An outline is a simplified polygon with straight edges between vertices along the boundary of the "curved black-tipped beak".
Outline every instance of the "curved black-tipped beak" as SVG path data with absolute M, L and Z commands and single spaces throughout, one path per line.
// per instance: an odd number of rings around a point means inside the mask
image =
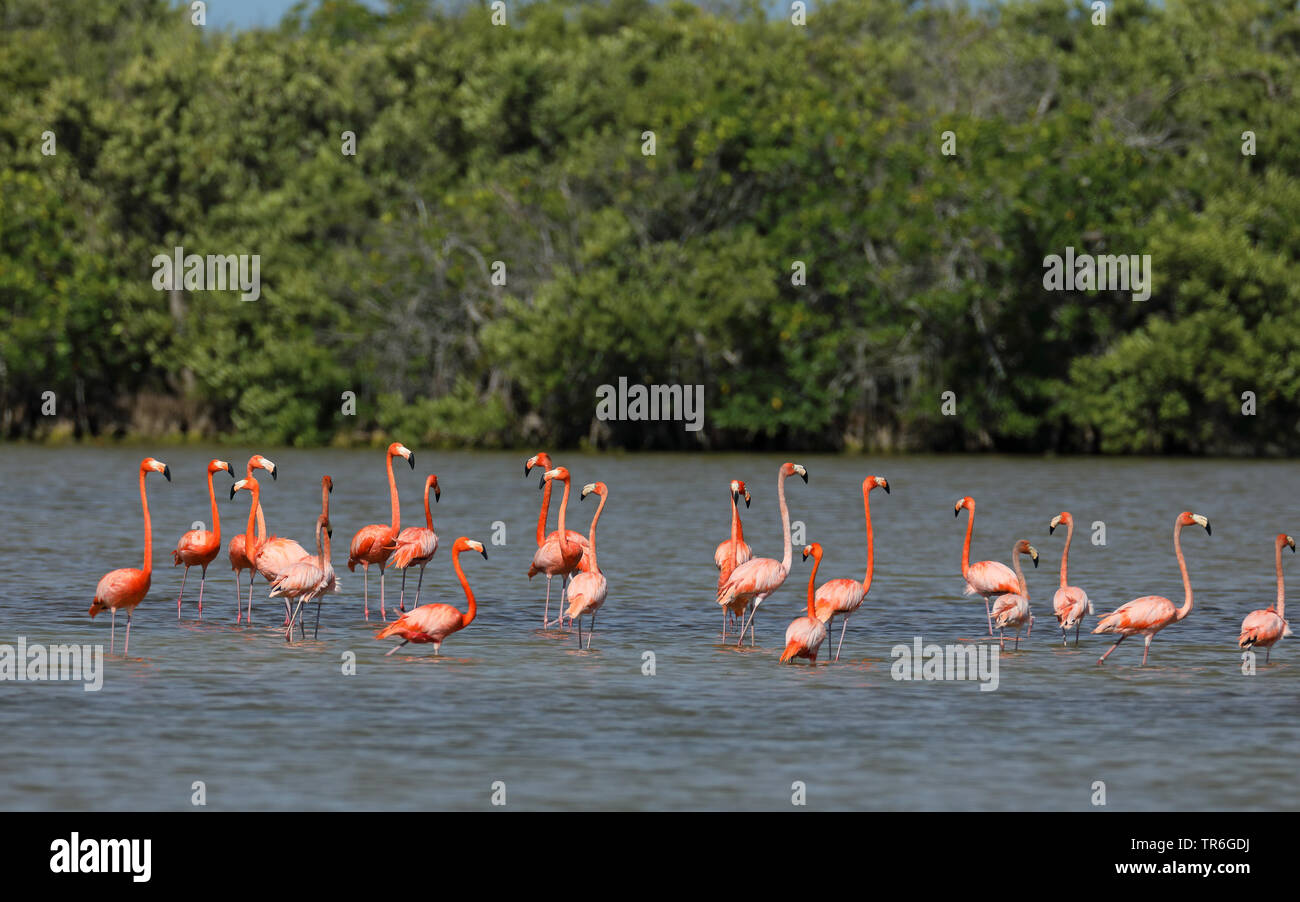
M 1207 535 L 1212 535 L 1211 524 L 1207 521 L 1205 525 L 1206 531 L 1207 531 Z
M 809 556 L 808 552 L 804 551 L 803 553 L 802 551 L 802 556 L 803 560 L 807 560 Z
M 750 497 L 747 493 L 745 496 L 745 505 L 747 509 L 750 507 Z
M 531 469 L 533 467 L 526 462 L 524 466 L 524 472 L 526 477 L 530 475 Z
M 1039 563 L 1039 559 L 1035 556 L 1032 560 L 1034 567 L 1037 568 Z
M 233 500 L 236 494 L 236 488 L 233 483 L 230 489 L 230 499 Z
M 278 465 L 270 470 L 273 481 L 278 480 Z
M 170 469 L 169 465 L 164 465 L 163 475 L 167 481 L 171 482 L 171 476 Z
M 806 470 L 800 474 L 803 481 L 807 484 L 809 479 L 807 471 Z
M 485 559 L 489 558 L 485 548 L 479 553 L 481 553 L 484 558 Z
M 958 507 L 954 509 L 954 516 L 957 517 L 959 516 L 961 508 L 959 507 Z
M 1296 552 L 1296 548 L 1295 545 L 1291 545 L 1290 547 L 1294 554 Z
M 890 491 L 890 484 L 886 481 L 882 486 L 882 487 L 888 495 Z
M 333 530 L 332 531 L 332 526 L 327 526 L 326 529 L 326 534 L 330 537 L 332 538 Z
M 415 458 L 413 452 L 409 454 L 407 460 L 411 470 L 415 469 Z
M 435 502 L 438 502 L 440 499 L 440 489 L 435 486 L 434 492 Z
M 232 465 L 228 462 L 225 469 L 232 478 L 236 475 Z
M 1049 524 L 1049 535 L 1055 534 L 1054 533 L 1055 525 L 1053 524 Z

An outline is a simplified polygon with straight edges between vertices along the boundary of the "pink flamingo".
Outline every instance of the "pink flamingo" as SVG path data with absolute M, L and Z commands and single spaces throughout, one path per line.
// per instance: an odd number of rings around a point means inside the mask
M 1238 643 L 1240 648 L 1265 647 L 1267 664 L 1272 646 L 1282 638 L 1293 636 L 1285 617 L 1284 606 L 1285 602 L 1282 566 L 1282 547 L 1289 546 L 1294 553 L 1296 549 L 1296 542 L 1290 535 L 1280 534 L 1275 538 L 1275 559 L 1277 590 L 1275 607 L 1251 612 L 1243 621 Z
M 1017 651 L 1021 629 L 1028 625 L 1027 637 L 1032 635 L 1032 627 L 1034 620 L 1029 607 L 1029 594 L 1019 558 L 1023 554 L 1030 554 L 1035 569 L 1038 565 L 1038 551 L 1025 540 L 1019 540 L 1013 548 L 1012 553 L 1018 592 L 1000 595 L 994 602 L 991 613 L 993 626 L 998 627 L 1000 649 L 1004 648 L 1004 629 L 1016 628 L 1016 649 Z
M 739 498 L 743 495 L 747 509 L 750 505 L 751 497 L 742 480 L 731 480 L 730 485 L 731 527 L 730 538 L 717 546 L 714 557 L 715 565 L 720 570 L 717 587 L 720 590 L 736 566 L 752 559 L 752 549 L 743 539 L 743 530 L 738 511 Z M 723 607 L 723 626 L 722 637 L 725 642 L 727 630 L 728 619 L 733 613 L 731 607 Z
M 544 616 L 544 627 L 554 623 L 563 623 L 569 576 L 578 569 L 587 545 L 585 537 L 581 543 L 571 537 L 576 534 L 565 528 L 567 504 L 570 487 L 570 473 L 565 467 L 558 467 L 544 472 L 540 487 L 544 489 L 552 479 L 559 479 L 565 484 L 559 512 L 559 522 L 557 531 L 551 534 L 535 553 L 528 572 L 529 580 L 538 573 L 546 573 L 548 580 L 547 607 Z M 548 621 L 549 603 L 549 580 L 557 575 L 562 577 L 562 585 L 560 615 L 555 622 Z
M 404 600 L 404 591 L 407 571 L 411 566 L 418 565 L 420 570 L 415 606 L 419 606 L 419 600 L 425 566 L 435 555 L 438 545 L 438 538 L 433 527 L 429 502 L 430 489 L 433 491 L 435 503 L 440 500 L 440 489 L 436 475 L 430 473 L 426 479 L 423 499 L 426 518 L 426 527 L 409 527 L 401 531 L 396 540 L 397 545 L 392 558 L 392 566 L 402 570 L 403 576 L 399 610 L 405 613 Z
M 1093 606 L 1084 590 L 1076 586 L 1068 585 L 1067 569 L 1069 552 L 1075 523 L 1070 512 L 1063 511 L 1051 520 L 1049 526 L 1049 535 L 1053 533 L 1055 528 L 1062 523 L 1066 523 L 1067 531 L 1066 540 L 1060 567 L 1060 586 L 1054 595 L 1053 602 L 1055 615 L 1062 632 L 1062 645 L 1066 644 L 1068 631 L 1072 626 L 1075 630 L 1077 647 L 1080 626 L 1084 616 L 1093 614 Z
M 320 597 L 325 591 L 337 590 L 331 561 L 330 540 L 332 536 L 332 527 L 326 515 L 322 514 L 317 518 L 316 529 L 317 556 L 305 558 L 295 563 L 276 579 L 272 586 L 270 597 L 281 597 L 297 599 L 298 603 L 291 615 L 286 633 L 286 642 L 292 641 L 293 626 L 305 603 L 317 601 L 317 616 L 314 637 L 318 635 L 320 606 Z M 302 626 L 305 638 L 305 622 Z
M 992 560 L 981 561 L 971 565 L 969 561 L 975 511 L 975 502 L 970 496 L 966 496 L 956 503 L 954 512 L 957 517 L 964 508 L 970 512 L 961 561 L 962 576 L 966 583 L 964 594 L 982 595 L 986 603 L 986 615 L 990 636 L 992 636 L 992 616 L 990 608 L 990 598 L 1003 594 L 1016 594 L 1019 588 L 1013 572 L 1005 565 Z
M 232 568 L 236 576 L 237 602 L 237 625 L 242 620 L 242 598 L 241 575 L 243 570 L 251 570 L 248 602 L 250 623 L 253 595 L 253 580 L 257 572 L 246 552 L 244 533 L 239 533 L 230 540 L 228 552 Z M 277 467 L 273 462 L 258 453 L 249 458 L 246 470 L 246 478 L 251 478 L 255 469 L 263 469 L 270 473 L 273 481 L 277 479 Z M 259 505 L 256 511 L 257 538 L 259 542 L 267 538 L 263 511 Z
M 152 562 L 152 546 L 151 523 L 145 486 L 145 476 L 150 471 L 161 473 L 170 482 L 170 470 L 166 464 L 153 458 L 144 458 L 139 467 L 139 483 L 144 525 L 144 552 L 142 569 L 123 568 L 110 571 L 99 580 L 88 616 L 93 618 L 106 607 L 112 610 L 112 622 L 110 638 L 110 654 L 115 648 L 115 620 L 118 608 L 126 608 L 128 619 L 124 656 L 129 652 L 129 639 L 131 622 L 134 608 L 146 597 L 151 584 Z
M 568 587 L 569 606 L 567 616 L 578 624 L 578 647 L 583 648 L 581 616 L 588 614 L 592 617 L 586 646 L 589 650 L 594 630 L 594 623 L 597 611 L 605 601 L 607 592 L 607 580 L 598 565 L 596 551 L 596 526 L 608 497 L 608 487 L 602 482 L 584 485 L 580 498 L 584 500 L 588 494 L 597 493 L 601 498 L 591 523 L 588 549 L 583 553 L 590 559 L 590 569 L 576 574 Z
M 1181 531 L 1184 526 L 1196 524 L 1205 528 L 1208 535 L 1212 535 L 1210 523 L 1205 516 L 1185 511 L 1177 516 L 1174 532 L 1174 546 L 1185 589 L 1185 600 L 1182 608 L 1176 608 L 1170 599 L 1158 596 L 1143 596 L 1127 603 L 1100 620 L 1093 634 L 1112 633 L 1121 636 L 1117 642 L 1098 659 L 1099 665 L 1130 635 L 1140 634 L 1146 636 L 1142 667 L 1146 662 L 1153 635 L 1170 624 L 1183 620 L 1190 614 L 1193 604 L 1192 588 L 1180 542 Z
M 538 555 L 542 556 L 544 562 L 555 566 L 562 562 L 562 556 L 559 546 L 561 532 L 545 533 L 552 487 L 551 483 L 542 478 L 542 498 L 537 530 L 538 551 L 534 557 L 534 564 L 538 563 Z M 586 571 L 590 565 L 586 558 L 587 539 L 580 533 L 573 530 L 565 530 L 564 534 L 568 544 L 576 543 L 584 550 L 576 567 L 568 570 L 569 575 L 575 570 Z M 547 452 L 540 452 L 527 460 L 524 474 L 528 476 L 534 467 L 542 467 L 544 473 L 555 468 Z M 537 572 L 546 572 L 548 581 L 543 627 L 549 626 L 549 597 L 553 575 L 562 575 L 558 569 L 549 573 L 544 566 L 534 572 L 530 566 L 529 579 Z M 563 601 L 557 622 L 563 622 Z
M 361 528 L 352 538 L 347 566 L 351 572 L 359 562 L 363 567 L 365 618 L 369 620 L 368 595 L 368 567 L 373 564 L 378 565 L 381 576 L 381 615 L 386 621 L 385 598 L 385 565 L 396 547 L 396 539 L 400 530 L 400 506 L 398 493 L 393 472 L 393 457 L 398 456 L 405 458 L 413 470 L 415 465 L 413 453 L 402 444 L 394 442 L 388 447 L 386 464 L 390 495 L 391 515 L 391 525 L 373 524 Z
M 829 627 L 833 617 L 842 616 L 843 622 L 833 661 L 838 659 L 849 616 L 860 607 L 869 591 L 872 583 L 874 567 L 873 530 L 869 502 L 869 492 L 878 487 L 890 492 L 888 481 L 884 477 L 868 476 L 863 480 L 862 489 L 867 537 L 867 560 L 865 576 L 861 583 L 851 579 L 843 578 L 829 581 L 818 589 L 816 597 L 816 617 Z
M 784 553 L 781 562 L 768 558 L 754 558 L 736 567 L 718 592 L 717 603 L 745 611 L 749 609 L 748 617 L 743 621 L 738 645 L 742 644 L 746 629 L 750 629 L 752 647 L 754 643 L 754 635 L 751 627 L 759 605 L 786 580 L 791 563 L 792 550 L 790 518 L 785 493 L 785 481 L 788 476 L 798 474 L 807 484 L 808 476 L 805 467 L 787 461 L 780 467 L 778 475 L 778 498 L 783 527 Z
M 198 529 L 188 531 L 182 535 L 173 554 L 174 567 L 185 563 L 181 588 L 177 598 L 178 621 L 181 617 L 182 598 L 188 571 L 194 565 L 201 565 L 201 582 L 198 603 L 199 620 L 202 620 L 202 604 L 207 568 L 216 557 L 221 547 L 220 521 L 213 483 L 213 474 L 223 470 L 234 476 L 233 467 L 227 462 L 215 459 L 209 462 L 207 470 L 207 485 L 210 498 L 213 531 Z
M 814 586 L 822 556 L 822 548 L 818 542 L 804 548 L 802 554 L 805 561 L 811 555 L 814 561 L 809 580 L 807 598 L 807 615 L 795 619 L 788 627 L 785 634 L 786 646 L 780 658 L 780 663 L 785 663 L 797 657 L 805 658 L 815 665 L 820 646 L 828 638 L 828 631 L 822 620 L 816 616 Z
M 394 622 L 376 634 L 376 639 L 384 639 L 394 635 L 400 636 L 403 641 L 386 652 L 385 656 L 390 655 L 410 642 L 418 644 L 433 643 L 435 656 L 447 636 L 468 626 L 476 618 L 476 601 L 460 563 L 459 556 L 465 550 L 477 551 L 487 560 L 487 554 L 482 543 L 462 536 L 455 540 L 452 551 L 453 566 L 467 600 L 467 611 L 463 613 L 453 606 L 446 604 L 428 604 L 419 606 L 403 614 Z

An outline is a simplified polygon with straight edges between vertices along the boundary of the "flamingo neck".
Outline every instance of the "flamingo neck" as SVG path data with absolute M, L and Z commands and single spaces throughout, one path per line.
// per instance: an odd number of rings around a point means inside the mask
M 537 543 L 540 548 L 544 544 L 546 536 L 546 522 L 548 517 L 552 486 L 551 481 L 546 481 L 543 487 L 542 499 L 537 529 Z
M 1067 574 L 1068 556 L 1070 549 L 1074 527 L 1072 517 L 1067 523 L 1067 534 L 1060 567 L 1060 587 L 1067 587 Z
M 319 521 L 316 527 L 316 536 L 317 554 L 318 560 L 322 562 L 325 560 L 325 556 L 322 544 L 322 536 L 325 531 Z
M 329 488 L 323 480 L 322 483 L 322 514 L 327 521 L 329 518 Z
M 868 593 L 873 579 L 874 567 L 874 537 L 869 502 L 869 489 L 864 485 L 863 490 L 863 497 L 867 539 L 867 560 L 865 576 L 862 583 L 864 595 Z
M 778 478 L 778 491 L 779 507 L 782 519 L 784 548 L 781 566 L 783 573 L 789 573 L 792 561 L 792 542 L 791 527 L 785 491 L 786 472 L 782 469 Z
M 212 521 L 214 536 L 213 543 L 220 547 L 221 540 L 221 536 L 219 510 L 215 496 L 213 481 L 213 473 L 209 471 L 207 478 L 210 500 Z
M 589 540 L 589 549 L 591 561 L 591 567 L 592 571 L 599 572 L 596 553 L 596 526 L 606 501 L 607 496 L 602 493 L 598 506 L 591 522 Z
M 139 475 L 139 481 L 143 515 L 144 537 L 144 547 L 142 571 L 148 576 L 152 570 L 152 548 L 151 521 L 145 485 L 146 470 L 142 468 Z
M 255 484 L 250 491 L 252 495 L 249 516 L 246 528 L 245 539 L 245 554 L 251 563 L 256 564 L 258 553 L 258 540 L 254 534 L 254 525 L 256 520 L 260 519 L 261 510 L 260 505 L 260 487 Z
M 455 572 L 467 599 L 467 610 L 462 616 L 462 628 L 469 625 L 476 618 L 476 601 L 460 563 L 459 557 L 463 549 L 457 548 L 453 553 L 453 564 Z
M 1277 584 L 1276 603 L 1276 610 L 1279 618 L 1285 620 L 1284 611 L 1284 605 L 1285 601 L 1284 592 L 1284 585 L 1282 563 L 1282 554 L 1283 542 L 1278 542 L 1276 546 L 1276 580 Z
M 256 524 L 257 534 L 259 539 L 265 539 L 266 533 L 265 521 L 262 507 L 259 501 L 256 505 Z
M 741 529 L 737 500 L 734 491 L 731 495 L 731 504 L 732 512 L 730 537 L 731 539 L 731 561 L 732 571 L 737 566 L 738 552 L 738 548 L 743 536 Z
M 558 521 L 558 529 L 560 537 L 560 543 L 562 549 L 570 546 L 566 529 L 566 513 L 570 490 L 570 481 L 566 478 L 564 482 L 564 489 L 559 510 Z
M 424 494 L 424 509 L 426 517 L 426 527 L 431 531 L 433 531 L 433 526 L 429 501 L 430 485 L 426 483 Z
M 1174 543 L 1176 555 L 1180 569 L 1185 590 L 1185 600 L 1183 605 L 1176 613 L 1176 620 L 1180 621 L 1189 615 L 1193 606 L 1193 594 L 1188 571 L 1181 547 L 1180 536 L 1183 525 L 1181 521 L 1176 524 L 1174 535 Z
M 961 569 L 964 577 L 970 570 L 969 563 L 970 549 L 973 532 L 973 523 L 975 515 L 975 507 L 973 503 L 969 509 L 969 517 L 962 554 Z
M 400 530 L 400 506 L 398 492 L 393 471 L 393 456 L 391 452 L 387 455 L 386 466 L 390 492 L 391 514 L 391 529 L 395 536 Z
M 1020 559 L 1021 554 L 1013 547 L 1013 563 L 1018 583 L 1019 593 L 1022 597 L 1028 599 L 1028 595 L 1027 584 L 1023 572 Z
M 815 593 L 814 589 L 817 572 L 819 568 L 821 559 L 820 555 L 814 557 L 813 567 L 810 573 L 807 595 L 807 616 L 815 619 L 816 615 L 815 608 Z

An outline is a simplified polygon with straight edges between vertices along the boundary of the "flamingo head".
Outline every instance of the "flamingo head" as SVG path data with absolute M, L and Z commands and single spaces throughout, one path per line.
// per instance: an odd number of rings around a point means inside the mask
M 808 474 L 806 469 L 801 465 L 790 462 L 787 462 L 781 466 L 780 475 L 787 477 L 791 475 L 799 475 L 806 484 L 808 481 Z
M 247 477 L 233 483 L 230 490 L 230 497 L 233 501 L 237 492 L 241 490 L 246 490 L 250 491 L 261 486 L 254 477 Z
M 802 556 L 805 561 L 812 556 L 815 562 L 820 562 L 822 555 L 822 548 L 819 543 L 814 542 L 807 546 L 802 550 Z
M 151 471 L 160 473 L 169 481 L 171 481 L 170 469 L 167 464 L 154 458 L 150 457 L 144 459 L 141 463 L 141 471 L 146 472 Z
M 89 616 L 93 618 L 108 606 L 97 597 L 93 599 L 92 604 L 89 609 Z
M 415 466 L 414 455 L 412 451 L 400 443 L 394 442 L 388 448 L 387 453 L 390 458 L 397 456 L 404 457 L 413 470 Z
M 426 499 L 429 490 L 432 490 L 435 502 L 438 502 L 440 498 L 440 489 L 437 474 L 429 474 L 426 479 L 425 489 L 426 491 Z
M 581 499 L 585 499 L 588 494 L 594 493 L 601 496 L 602 498 L 607 496 L 607 486 L 602 482 L 585 484 L 580 495 Z
M 1039 559 L 1039 554 L 1036 549 L 1024 539 L 1018 541 L 1013 550 L 1013 554 L 1027 554 L 1031 557 L 1034 567 L 1037 568 Z
M 530 475 L 531 470 L 535 467 L 542 467 L 544 472 L 553 468 L 553 464 L 549 456 L 546 452 L 540 452 L 526 460 L 525 466 L 525 476 Z
M 223 470 L 233 477 L 234 472 L 233 466 L 228 462 L 215 459 L 208 464 L 208 474 L 214 474 Z
M 751 496 L 742 480 L 732 480 L 730 484 L 733 502 L 738 502 L 741 497 L 743 497 L 747 508 L 750 506 Z
M 558 479 L 568 484 L 570 477 L 569 471 L 563 467 L 556 467 L 545 472 L 539 484 L 539 489 L 544 487 L 547 482 L 553 479 Z
M 1289 546 L 1294 553 L 1296 550 L 1296 544 L 1294 539 L 1290 535 L 1284 534 L 1279 534 L 1276 539 L 1276 543 L 1279 548 L 1283 546 Z
M 467 550 L 478 551 L 486 560 L 488 556 L 485 548 L 481 542 L 467 538 L 462 536 L 457 539 L 453 546 L 453 554 L 457 554 L 462 551 Z
M 1199 525 L 1206 529 L 1208 535 L 1212 535 L 1211 526 L 1209 520 L 1205 516 L 1188 511 L 1184 511 L 1179 516 L 1176 525 L 1180 526 L 1193 525 Z
M 974 499 L 970 496 L 965 496 L 957 502 L 954 507 L 954 515 L 958 517 L 963 509 L 969 510 L 973 512 L 975 504 Z
M 273 481 L 278 479 L 278 469 L 276 464 L 269 459 L 259 454 L 255 454 L 250 460 L 247 468 L 249 473 L 254 469 L 262 469 L 267 471 L 271 474 Z
M 1069 526 L 1073 523 L 1072 515 L 1068 512 L 1064 511 L 1052 518 L 1049 524 L 1049 534 L 1053 533 L 1055 528 L 1063 523 Z
M 322 486 L 327 492 L 332 494 L 333 486 L 332 478 L 328 475 L 324 475 L 322 478 Z
M 866 492 L 876 488 L 882 488 L 888 495 L 890 492 L 890 486 L 886 478 L 878 476 L 867 476 L 864 480 L 863 487 Z

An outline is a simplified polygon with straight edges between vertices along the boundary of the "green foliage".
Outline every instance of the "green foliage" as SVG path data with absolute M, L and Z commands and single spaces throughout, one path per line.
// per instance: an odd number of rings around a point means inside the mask
M 396 0 L 382 12 L 351 0 L 300 3 L 277 28 L 226 34 L 195 29 L 164 0 L 112 0 L 87 6 L 0 0 L 0 423 L 6 436 L 155 431 L 306 444 L 396 437 L 420 444 L 494 446 L 541 442 L 571 445 L 1051 450 L 1284 454 L 1300 450 L 1300 150 L 1296 76 L 1300 63 L 1300 11 L 1268 0 L 1110 2 L 1104 27 L 1081 2 L 1018 0 L 993 7 L 844 0 L 815 4 L 803 29 L 753 3 L 542 2 L 510 7 L 510 27 L 493 27 L 485 7 Z M 595 421 L 595 391 L 618 382 L 704 384 L 706 428 Z M 262 299 L 244 304 L 235 292 L 154 291 L 150 260 L 180 244 L 190 253 L 260 254 Z M 1151 254 L 1155 291 L 1142 303 L 1123 292 L 1044 291 L 1043 259 L 1068 247 L 1090 254 Z M 57 392 L 63 426 L 37 415 L 44 390 Z M 58 155 L 39 153 L 44 130 L 56 132 Z M 941 415 L 942 392 L 956 392 L 957 416 Z M 1246 130 L 1257 135 L 1257 155 L 1240 153 Z M 339 412 L 346 391 L 356 393 L 356 416 Z M 1256 394 L 1257 415 L 1241 415 L 1245 391 Z M 342 154 L 343 132 L 356 133 L 356 156 Z M 644 131 L 655 132 L 656 154 L 642 154 Z M 958 153 L 939 150 L 951 130 Z

